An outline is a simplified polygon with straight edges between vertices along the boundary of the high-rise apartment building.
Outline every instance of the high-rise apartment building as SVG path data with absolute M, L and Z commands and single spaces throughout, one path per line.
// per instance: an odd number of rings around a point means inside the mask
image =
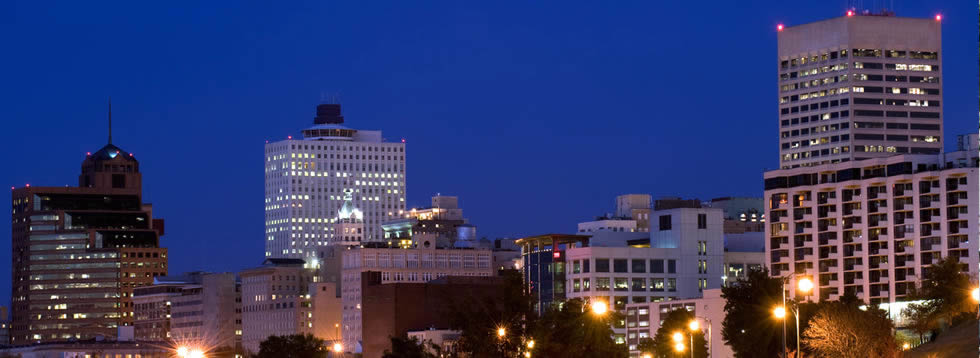
M 363 222 L 363 233 L 357 237 L 367 242 L 383 240 L 381 225 L 384 221 L 400 217 L 405 212 L 405 142 L 385 142 L 380 131 L 357 130 L 343 126 L 344 121 L 339 104 L 322 104 L 317 106 L 314 126 L 303 130 L 303 139 L 289 139 L 265 145 L 265 183 L 266 257 L 285 258 L 314 258 L 318 246 L 343 243 L 343 235 L 337 232 L 335 224 L 343 218 L 337 217 L 347 198 L 362 211 L 359 219 Z M 350 214 L 343 219 L 350 220 Z
M 779 168 L 791 168 L 871 158 L 880 158 L 898 154 L 940 154 L 942 150 L 941 61 L 941 19 L 928 19 L 897 17 L 891 14 L 858 14 L 852 11 L 845 16 L 802 25 L 778 28 Z
M 114 338 L 119 326 L 132 326 L 134 321 L 132 294 L 135 288 L 151 284 L 154 277 L 167 275 L 167 250 L 159 245 L 159 238 L 163 233 L 163 220 L 153 218 L 151 205 L 142 201 L 140 165 L 133 155 L 112 144 L 110 129 L 109 143 L 94 153 L 88 153 L 82 163 L 78 187 L 48 187 L 26 186 L 12 190 L 12 302 L 11 343 L 16 345 L 74 339 L 83 340 L 100 336 Z
M 963 270 L 972 276 L 977 276 L 978 260 L 978 194 L 977 147 L 975 143 L 965 150 L 939 155 L 904 155 L 809 167 L 776 170 L 765 173 L 765 196 L 767 200 L 766 248 L 772 275 L 783 276 L 791 273 L 811 277 L 816 284 L 812 293 L 814 299 L 833 300 L 849 292 L 870 303 L 903 301 L 911 287 L 923 277 L 923 270 L 940 259 L 951 256 L 963 264 Z

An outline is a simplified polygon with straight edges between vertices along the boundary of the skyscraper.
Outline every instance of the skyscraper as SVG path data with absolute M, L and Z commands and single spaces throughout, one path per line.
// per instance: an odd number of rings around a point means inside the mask
M 316 247 L 334 243 L 358 246 L 358 242 L 344 242 L 344 234 L 336 232 L 337 228 L 354 228 L 361 223 L 364 231 L 355 237 L 367 242 L 383 240 L 381 222 L 398 217 L 405 211 L 405 142 L 389 142 L 384 140 L 380 131 L 357 130 L 343 126 L 344 121 L 339 104 L 322 104 L 317 106 L 314 126 L 303 130 L 303 139 L 289 139 L 265 145 L 265 177 L 266 257 L 287 258 L 311 258 L 316 256 Z M 349 225 L 337 225 L 342 214 Z M 360 213 L 343 209 L 357 207 Z
M 897 17 L 890 13 L 874 14 L 850 11 L 845 16 L 792 27 L 778 26 L 779 126 L 779 167 L 783 169 L 903 154 L 940 154 L 942 149 L 941 64 L 941 18 L 913 18 Z
M 159 238 L 163 233 L 163 220 L 152 218 L 152 205 L 142 202 L 140 164 L 133 155 L 112 144 L 110 128 L 109 143 L 96 152 L 85 154 L 78 187 L 32 187 L 12 188 L 12 302 L 11 343 L 15 345 L 73 339 L 90 339 L 97 336 L 116 337 L 117 327 L 133 325 L 132 293 L 134 288 L 151 284 L 154 277 L 167 275 L 167 250 L 159 246 Z

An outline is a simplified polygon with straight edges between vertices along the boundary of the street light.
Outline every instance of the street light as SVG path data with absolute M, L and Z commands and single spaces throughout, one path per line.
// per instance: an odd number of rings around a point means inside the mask
M 199 349 L 194 349 L 189 352 L 187 357 L 190 358 L 205 358 L 204 352 Z
M 533 349 L 534 345 L 535 345 L 535 341 L 533 340 L 531 340 L 527 342 L 527 345 L 528 349 Z
M 696 332 L 700 330 L 700 326 L 698 321 L 695 319 L 689 323 L 688 327 L 691 331 L 690 337 L 691 357 L 693 358 L 694 356 L 694 332 Z
M 181 346 L 176 349 L 176 353 L 178 357 L 187 357 L 189 350 L 186 346 Z
M 650 353 L 644 353 L 642 356 L 642 358 L 653 358 L 652 354 Z
M 812 289 L 814 286 L 813 281 L 808 278 L 803 278 L 798 281 L 798 288 L 801 292 L 805 293 L 809 293 Z
M 608 311 L 608 307 L 606 303 L 605 302 L 600 300 L 597 300 L 591 303 L 591 309 L 594 314 L 599 315 L 603 315 Z
M 786 315 L 786 311 L 785 307 L 779 306 L 780 307 L 776 307 L 773 311 L 774 316 L 778 319 L 783 319 Z
M 332 347 L 333 352 L 338 353 L 342 353 L 343 351 L 343 346 L 341 343 L 337 342 L 333 344 Z
M 684 343 L 676 343 L 674 347 L 675 351 L 678 352 L 683 352 L 685 348 L 686 347 L 682 344 Z
M 683 339 L 683 334 L 680 332 L 674 332 L 672 336 L 672 340 L 676 343 L 681 343 Z
M 506 329 L 503 327 L 501 327 L 497 329 L 497 334 L 498 338 L 503 338 L 506 334 Z
M 980 287 L 979 287 L 972 289 L 971 293 L 973 300 L 976 301 L 980 302 Z

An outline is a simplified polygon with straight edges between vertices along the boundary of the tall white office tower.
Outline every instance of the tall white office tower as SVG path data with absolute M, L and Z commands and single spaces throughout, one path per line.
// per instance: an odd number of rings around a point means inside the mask
M 405 214 L 405 142 L 388 142 L 383 139 L 381 131 L 356 130 L 343 126 L 344 121 L 339 104 L 322 104 L 317 106 L 314 126 L 303 130 L 303 139 L 289 139 L 265 144 L 265 181 L 266 257 L 283 258 L 313 258 L 316 254 L 316 247 L 344 242 L 343 235 L 336 229 L 346 227 L 340 217 L 346 208 L 359 208 L 360 214 L 348 213 L 346 219 L 353 219 L 363 225 L 363 232 L 356 236 L 364 242 L 382 241 L 381 223 Z
M 890 13 L 858 13 L 850 10 L 845 16 L 796 26 L 778 26 L 779 140 L 780 168 L 784 169 L 884 157 L 900 154 L 942 154 L 941 18 L 917 18 L 897 17 Z

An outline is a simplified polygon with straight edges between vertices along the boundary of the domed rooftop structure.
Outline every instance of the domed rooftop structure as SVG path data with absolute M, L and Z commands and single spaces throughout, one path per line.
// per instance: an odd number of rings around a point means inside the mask
M 111 101 L 110 99 L 108 118 L 108 143 L 96 152 L 92 153 L 86 153 L 86 157 L 83 161 L 79 178 L 79 187 L 85 187 L 123 189 L 133 189 L 137 192 L 141 192 L 141 176 L 139 172 L 139 163 L 132 154 L 112 144 L 111 119 Z

